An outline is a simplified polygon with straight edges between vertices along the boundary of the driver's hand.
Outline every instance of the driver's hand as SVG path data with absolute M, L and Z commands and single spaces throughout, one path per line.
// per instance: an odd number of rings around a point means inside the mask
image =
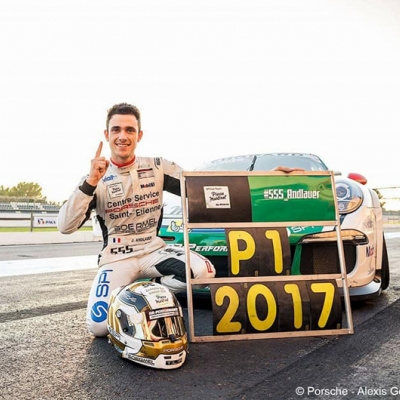
M 282 166 L 278 166 L 274 168 L 273 171 L 279 171 L 287 173 L 298 171 L 305 171 L 305 169 L 301 168 L 294 168 Z
M 89 175 L 85 182 L 93 186 L 97 186 L 98 183 L 102 178 L 105 174 L 109 165 L 109 161 L 103 156 L 101 156 L 102 146 L 103 148 L 103 142 L 101 141 L 95 154 L 95 157 L 91 161 L 91 165 Z

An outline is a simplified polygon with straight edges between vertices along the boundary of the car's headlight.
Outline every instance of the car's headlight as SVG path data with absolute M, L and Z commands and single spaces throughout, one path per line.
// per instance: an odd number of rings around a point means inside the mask
M 339 214 L 347 214 L 353 212 L 358 209 L 361 205 L 363 201 L 363 194 L 360 188 L 355 184 L 350 183 L 346 182 L 336 182 L 336 193 L 338 204 L 338 208 Z

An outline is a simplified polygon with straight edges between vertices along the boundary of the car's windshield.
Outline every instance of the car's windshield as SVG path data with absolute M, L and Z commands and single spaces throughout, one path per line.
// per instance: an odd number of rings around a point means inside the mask
M 209 163 L 206 163 L 195 169 L 202 172 L 202 170 L 209 171 L 246 171 L 251 164 L 252 160 L 254 156 L 251 155 L 247 156 L 233 157 L 215 160 Z
M 292 154 L 261 154 L 257 155 L 251 155 L 226 158 L 213 161 L 202 165 L 195 169 L 201 171 L 244 171 L 248 170 L 259 171 L 268 171 L 273 169 L 278 166 L 284 166 L 294 168 L 302 168 L 309 171 L 324 171 L 328 170 L 327 166 L 316 156 L 307 154 L 308 155 Z

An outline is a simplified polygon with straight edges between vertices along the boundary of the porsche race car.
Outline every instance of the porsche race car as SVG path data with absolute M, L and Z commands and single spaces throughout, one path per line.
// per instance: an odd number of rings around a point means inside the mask
M 335 171 L 335 185 L 348 286 L 350 298 L 354 300 L 364 300 L 376 297 L 388 288 L 390 279 L 389 262 L 383 230 L 382 208 L 377 193 L 366 185 L 367 181 L 362 175 L 353 173 L 345 177 Z M 318 274 L 340 274 L 340 262 L 337 244 L 337 235 L 332 227 L 313 226 L 288 226 L 291 258 L 291 274 L 309 275 Z M 331 171 L 317 155 L 294 153 L 270 153 L 268 154 L 254 154 L 218 159 L 197 167 L 196 171 L 270 171 L 279 166 L 301 168 L 307 171 Z M 189 234 L 190 248 L 208 258 L 216 268 L 216 277 L 228 277 L 228 257 L 225 230 L 221 228 L 208 228 L 206 229 L 190 229 Z M 183 246 L 184 242 L 181 202 L 181 198 L 166 193 L 164 200 L 164 215 L 159 234 L 168 245 Z

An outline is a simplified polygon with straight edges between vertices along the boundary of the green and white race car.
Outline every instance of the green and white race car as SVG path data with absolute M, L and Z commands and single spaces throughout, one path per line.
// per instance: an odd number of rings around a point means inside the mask
M 335 185 L 346 269 L 350 296 L 352 300 L 363 300 L 376 297 L 388 288 L 390 279 L 389 262 L 383 230 L 382 209 L 377 193 L 366 186 L 366 179 L 360 174 L 351 174 L 347 177 L 342 177 L 339 173 L 335 173 Z M 340 264 L 337 243 L 337 236 L 332 226 L 313 226 L 287 226 L 290 248 L 291 263 L 290 275 L 340 274 Z M 330 171 L 320 158 L 312 154 L 288 153 L 269 153 L 238 156 L 215 160 L 198 167 L 196 171 L 270 171 L 279 166 L 301 168 L 307 171 Z M 225 229 L 219 228 L 193 229 L 189 231 L 190 248 L 208 258 L 216 266 L 217 277 L 228 276 L 228 253 Z M 184 242 L 181 201 L 179 197 L 166 193 L 164 199 L 164 215 L 159 234 L 169 245 L 183 246 Z

